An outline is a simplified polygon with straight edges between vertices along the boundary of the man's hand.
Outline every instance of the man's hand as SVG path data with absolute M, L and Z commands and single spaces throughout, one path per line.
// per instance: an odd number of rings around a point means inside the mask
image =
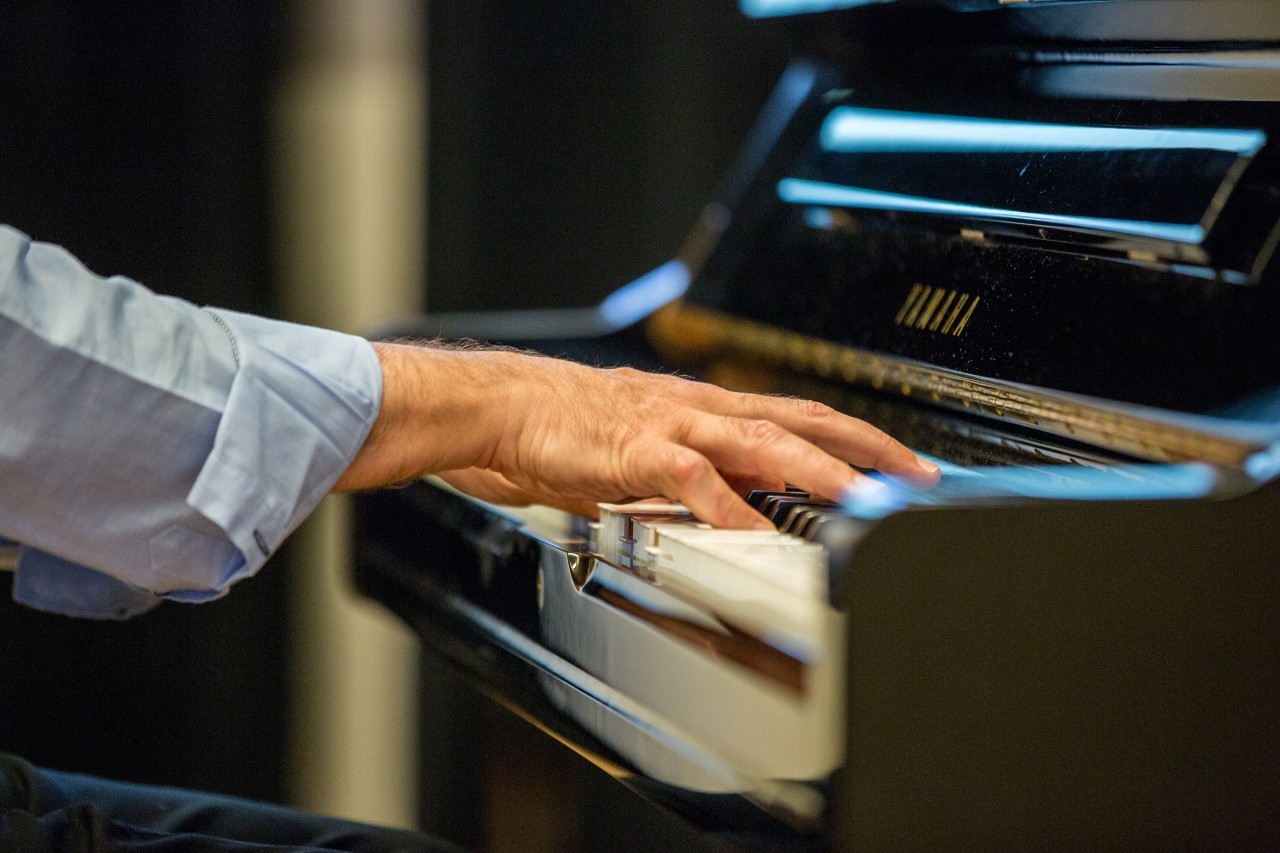
M 881 431 L 820 404 L 793 399 L 734 393 L 708 384 L 627 369 L 597 369 L 570 362 L 507 351 L 374 344 L 383 368 L 384 384 L 380 414 L 363 448 L 334 488 L 348 490 L 380 486 L 434 473 L 479 498 L 507 504 L 541 503 L 594 515 L 594 504 L 660 496 L 679 501 L 706 522 L 723 527 L 772 528 L 740 495 L 750 488 L 780 488 L 785 482 L 832 500 L 867 478 L 850 468 L 850 463 L 927 485 L 937 481 L 938 470 Z

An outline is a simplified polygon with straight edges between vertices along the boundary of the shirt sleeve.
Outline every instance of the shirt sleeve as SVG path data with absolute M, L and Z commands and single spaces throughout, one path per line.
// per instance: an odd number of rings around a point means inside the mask
M 358 337 L 194 305 L 154 294 L 124 277 L 99 278 L 58 247 L 32 241 L 15 230 L 0 225 L 0 536 L 21 543 L 13 596 L 24 604 L 69 615 L 120 618 L 152 608 L 163 598 L 197 602 L 221 596 L 234 581 L 253 574 L 326 494 L 357 453 L 378 413 L 382 374 L 372 346 Z

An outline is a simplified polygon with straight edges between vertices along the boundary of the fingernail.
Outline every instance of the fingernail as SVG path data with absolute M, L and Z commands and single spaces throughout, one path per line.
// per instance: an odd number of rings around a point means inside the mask
M 921 457 L 916 457 L 917 466 L 926 473 L 931 475 L 939 472 L 940 469 L 938 465 L 928 460 Z
M 772 532 L 776 531 L 776 527 L 768 521 L 759 521 L 753 524 L 752 529 L 758 531 Z

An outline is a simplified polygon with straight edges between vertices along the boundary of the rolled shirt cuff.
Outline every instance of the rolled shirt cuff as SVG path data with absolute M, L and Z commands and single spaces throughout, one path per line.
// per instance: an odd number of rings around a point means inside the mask
M 13 599 L 38 609 L 88 618 L 124 618 L 152 609 L 164 598 L 193 603 L 219 598 L 236 581 L 253 575 L 327 494 L 361 448 L 377 416 L 382 392 L 382 369 L 372 346 L 361 337 L 221 310 L 214 312 L 230 336 L 239 361 L 209 452 L 185 500 L 191 515 L 151 535 L 149 554 L 139 554 L 136 563 L 103 572 L 31 547 L 20 548 Z
M 242 555 L 241 564 L 232 566 L 207 590 L 218 595 L 231 583 L 255 572 L 328 493 L 361 448 L 378 414 L 382 388 L 381 366 L 371 345 L 364 338 L 219 309 L 214 312 L 232 336 L 241 362 L 216 433 L 212 449 L 186 499 L 189 506 L 223 530 Z M 172 595 L 190 600 L 200 597 L 191 589 L 184 595 Z

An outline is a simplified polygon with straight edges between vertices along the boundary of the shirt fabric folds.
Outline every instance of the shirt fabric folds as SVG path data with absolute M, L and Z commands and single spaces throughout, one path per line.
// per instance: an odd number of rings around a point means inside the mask
M 155 294 L 124 277 L 99 278 L 59 247 L 33 241 L 11 228 L 0 226 L 0 538 L 20 543 L 13 597 L 26 605 L 75 616 L 122 618 L 151 609 L 164 598 L 196 602 L 218 597 L 235 581 L 253 574 L 330 489 L 357 453 L 378 413 L 382 373 L 371 345 L 358 337 L 194 305 Z

